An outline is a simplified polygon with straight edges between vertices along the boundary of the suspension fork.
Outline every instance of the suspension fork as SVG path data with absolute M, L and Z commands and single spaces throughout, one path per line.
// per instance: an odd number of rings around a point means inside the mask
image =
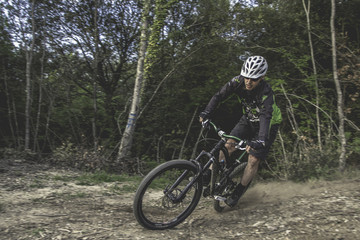
M 191 161 L 197 168 L 197 173 L 193 179 L 185 186 L 183 190 L 180 190 L 180 195 L 176 196 L 172 193 L 186 177 L 189 171 L 190 170 L 185 170 L 175 182 L 168 188 L 164 189 L 164 194 L 170 198 L 173 203 L 178 203 L 182 201 L 195 182 L 202 176 L 202 172 L 203 170 L 198 160 L 199 159 L 204 155 L 206 155 L 210 157 L 210 153 L 204 151 L 200 153 L 200 154 L 196 159 Z M 214 160 L 212 160 L 212 162 L 210 161 L 204 166 L 204 170 L 208 168 Z
M 168 196 L 174 204 L 182 201 L 186 194 L 190 189 L 197 180 L 198 182 L 198 178 L 202 176 L 203 169 L 207 169 L 215 162 L 215 155 L 219 150 L 225 144 L 225 140 L 221 139 L 210 152 L 208 152 L 202 151 L 196 159 L 192 161 L 197 167 L 198 169 L 197 174 L 185 187 L 177 197 L 173 194 L 172 193 L 177 187 L 184 179 L 189 171 L 185 170 L 180 176 L 171 186 L 171 187 L 164 190 L 164 194 Z M 205 164 L 204 168 L 202 168 L 198 160 L 204 155 L 208 156 L 210 158 L 208 162 Z M 214 164 L 218 164 L 220 163 L 216 163 Z
M 170 188 L 168 188 L 164 189 L 164 194 L 169 197 L 172 201 L 174 203 L 176 203 L 181 202 L 187 192 L 190 188 L 190 187 L 193 183 L 194 179 L 186 186 L 184 190 L 182 190 L 180 195 L 176 197 L 173 193 L 172 195 L 172 193 L 177 187 L 184 179 L 189 171 L 187 170 L 186 169 L 174 183 Z M 188 185 L 191 184 L 190 186 Z

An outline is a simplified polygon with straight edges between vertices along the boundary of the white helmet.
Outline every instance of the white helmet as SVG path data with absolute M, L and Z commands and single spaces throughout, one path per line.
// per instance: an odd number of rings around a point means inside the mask
M 243 65 L 241 71 L 241 75 L 246 78 L 248 78 L 255 79 L 263 76 L 266 74 L 268 67 L 268 65 L 265 59 L 261 56 L 252 56 L 248 58 L 247 59 Z

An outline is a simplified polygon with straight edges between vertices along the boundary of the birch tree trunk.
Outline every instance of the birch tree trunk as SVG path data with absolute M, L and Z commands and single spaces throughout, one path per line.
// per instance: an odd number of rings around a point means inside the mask
M 339 169 L 340 171 L 344 171 L 346 163 L 346 140 L 344 126 L 344 118 L 345 120 L 343 109 L 344 105 L 341 87 L 340 82 L 338 78 L 337 65 L 336 40 L 335 33 L 335 0 L 331 0 L 331 16 L 330 23 L 331 31 L 332 53 L 332 58 L 333 76 L 335 84 L 337 95 L 337 106 L 339 121 L 339 135 L 341 147 L 341 150 L 339 158 Z
M 30 113 L 32 100 L 31 97 L 31 68 L 33 56 L 33 52 L 35 41 L 35 26 L 34 11 L 34 7 L 35 3 L 34 0 L 31 3 L 31 10 L 30 17 L 31 15 L 32 35 L 32 39 L 31 43 L 30 48 L 27 47 L 25 42 L 24 40 L 24 44 L 26 55 L 26 90 L 25 88 L 26 96 L 25 118 L 25 138 L 24 149 L 27 150 L 30 148 L 30 117 L 31 111 Z
M 45 50 L 45 44 L 43 44 L 43 51 L 41 59 L 40 57 L 40 62 L 41 68 L 40 66 L 41 72 L 39 82 L 39 88 L 38 107 L 36 119 L 36 123 L 34 132 L 33 151 L 35 152 L 38 150 L 40 150 L 37 139 L 38 137 L 39 129 L 40 125 L 41 107 L 43 94 L 42 89 L 44 74 L 44 68 Z
M 138 117 L 142 83 L 144 74 L 144 63 L 146 51 L 147 43 L 147 36 L 148 24 L 147 20 L 149 12 L 150 6 L 150 0 L 144 0 L 144 6 L 142 20 L 141 32 L 140 43 L 139 56 L 137 66 L 137 70 L 134 89 L 133 94 L 131 108 L 129 113 L 128 118 L 127 124 L 122 137 L 118 153 L 117 159 L 117 163 L 124 163 L 125 158 L 129 156 L 130 154 L 133 138 L 133 134 L 135 130 L 136 122 Z
M 38 107 L 36 119 L 36 123 L 34 133 L 33 150 L 35 153 L 38 149 L 38 151 L 41 152 L 40 146 L 38 142 L 38 138 L 40 126 L 40 120 L 42 108 L 43 94 L 43 90 L 44 70 L 45 66 L 46 46 L 46 38 L 45 34 L 41 40 L 42 50 L 42 55 L 40 58 L 40 69 L 39 88 Z M 47 14 L 44 14 L 43 25 L 44 29 L 45 28 L 47 20 Z M 41 154 L 38 155 L 41 157 Z
M 319 90 L 317 74 L 317 70 L 316 66 L 315 61 L 313 46 L 311 34 L 310 16 L 310 12 L 311 0 L 308 0 L 307 5 L 306 7 L 305 0 L 302 0 L 303 5 L 306 16 L 307 22 L 307 28 L 308 36 L 312 62 L 315 85 L 316 101 L 316 106 L 320 106 L 319 105 Z M 317 130 L 318 144 L 320 152 L 322 152 L 322 142 L 321 133 L 320 122 L 319 111 L 318 107 L 314 110 L 316 110 L 316 112 Z

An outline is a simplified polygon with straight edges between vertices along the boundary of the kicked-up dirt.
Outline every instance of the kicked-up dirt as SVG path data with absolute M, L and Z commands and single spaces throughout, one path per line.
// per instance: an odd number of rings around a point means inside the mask
M 144 229 L 135 220 L 132 209 L 132 205 L 134 193 L 119 194 L 114 192 L 114 184 L 120 185 L 126 183 L 103 183 L 91 186 L 77 185 L 71 178 L 83 174 L 75 171 L 52 168 L 46 165 L 32 164 L 21 161 L 6 164 L 2 160 L 0 167 L 0 239 L 156 239 L 313 239 L 345 240 L 360 239 L 360 176 L 353 178 L 334 181 L 317 181 L 301 184 L 286 182 L 257 183 L 247 191 L 237 206 L 231 209 L 227 209 L 222 213 L 217 213 L 213 208 L 211 199 L 202 198 L 198 206 L 188 219 L 173 229 L 158 231 Z M 68 180 L 62 182 L 62 176 Z

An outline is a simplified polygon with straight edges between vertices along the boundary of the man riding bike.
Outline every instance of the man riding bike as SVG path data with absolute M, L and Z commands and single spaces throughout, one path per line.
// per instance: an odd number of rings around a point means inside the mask
M 282 120 L 281 113 L 275 102 L 275 97 L 271 87 L 264 79 L 268 66 L 266 60 L 261 56 L 251 56 L 243 64 L 240 75 L 235 77 L 229 82 L 224 85 L 211 99 L 204 111 L 200 113 L 200 122 L 204 122 L 213 116 L 214 111 L 219 104 L 233 94 L 237 96 L 242 106 L 243 114 L 239 121 L 232 130 L 230 134 L 239 138 L 248 140 L 246 150 L 249 154 L 248 163 L 241 181 L 236 187 L 232 195 L 224 202 L 231 207 L 235 206 L 245 191 L 257 172 L 260 161 L 265 159 L 273 142 L 274 142 L 280 124 Z M 230 156 L 235 150 L 235 140 L 228 139 L 225 146 Z M 220 152 L 219 161 L 224 159 L 222 152 Z

